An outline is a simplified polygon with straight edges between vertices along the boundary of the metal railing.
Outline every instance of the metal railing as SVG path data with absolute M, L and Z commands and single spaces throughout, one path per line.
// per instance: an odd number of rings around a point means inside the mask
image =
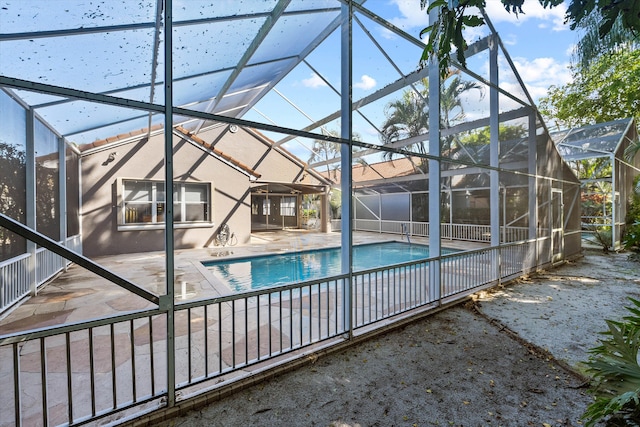
M 30 254 L 24 254 L 0 263 L 0 313 L 30 293 L 32 280 L 29 262 Z
M 35 287 L 40 287 L 50 279 L 65 268 L 71 262 L 45 248 L 40 247 L 36 251 L 35 276 L 32 276 L 30 262 L 31 254 L 23 254 L 0 263 L 0 314 L 12 306 L 30 293 L 35 280 Z M 66 239 L 65 243 L 66 247 L 78 253 L 82 252 L 81 235 L 76 235 Z
M 302 357 L 295 351 L 323 342 L 328 346 L 347 340 L 359 329 L 386 325 L 395 316 L 412 310 L 436 308 L 443 300 L 452 301 L 499 280 L 528 271 L 535 249 L 535 241 L 449 254 L 441 257 L 355 272 L 351 277 L 344 275 L 175 305 L 173 316 L 175 328 L 175 357 L 168 357 L 166 312 L 155 310 L 47 329 L 0 336 L 0 379 L 9 386 L 0 388 L 0 425 L 77 425 L 104 418 L 106 423 L 139 416 L 167 405 L 169 370 L 175 372 L 175 400 L 183 400 L 247 377 L 257 363 L 275 363 L 279 356 Z M 430 286 L 430 270 L 440 265 L 439 287 Z
M 395 234 L 404 234 L 403 225 L 408 226 L 411 236 L 429 237 L 429 222 L 421 222 L 382 220 L 353 219 L 353 231 L 364 231 Z M 441 223 L 441 239 L 457 240 L 481 242 L 491 242 L 491 227 L 488 225 L 468 224 L 446 223 Z M 529 240 L 529 227 L 500 226 L 501 238 L 501 242 L 508 243 Z M 341 231 L 341 226 L 340 220 L 331 220 L 332 231 Z
M 166 369 L 157 369 L 166 365 L 166 357 L 162 357 L 159 343 L 164 338 L 157 338 L 166 332 L 166 314 L 155 311 L 150 311 L 47 329 L 1 338 L 0 357 L 3 362 L 0 374 L 4 385 L 0 390 L 0 426 L 52 425 L 81 424 L 134 407 L 138 411 L 146 406 L 158 408 L 162 405 L 161 399 L 167 392 Z
M 36 251 L 36 270 L 35 268 L 36 276 L 36 283 L 39 285 L 45 282 L 63 269 L 66 264 L 64 258 L 44 248 L 38 248 Z

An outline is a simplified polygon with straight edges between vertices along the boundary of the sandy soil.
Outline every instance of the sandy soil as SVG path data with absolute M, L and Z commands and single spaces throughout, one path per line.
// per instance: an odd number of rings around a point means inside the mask
M 583 259 L 477 295 L 475 302 L 467 302 L 346 350 L 322 357 L 302 368 L 257 385 L 181 417 L 165 422 L 164 426 L 561 426 L 581 426 L 580 417 L 590 400 L 579 362 L 588 358 L 587 350 L 597 343 L 598 333 L 605 328 L 604 318 L 619 318 L 625 314 L 626 297 L 640 298 L 640 263 L 630 259 L 628 254 L 608 254 L 588 251 Z

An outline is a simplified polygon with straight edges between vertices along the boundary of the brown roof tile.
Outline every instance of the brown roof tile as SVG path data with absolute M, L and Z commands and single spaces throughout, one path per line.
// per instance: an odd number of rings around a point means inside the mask
M 183 127 L 178 126 L 174 129 L 188 137 L 193 141 L 212 151 L 216 156 L 223 158 L 223 159 L 251 175 L 257 178 L 261 178 L 261 174 L 252 169 L 248 166 L 212 146 L 208 143 Z
M 415 157 L 402 157 L 392 160 L 375 163 L 371 163 L 364 165 L 359 164 L 352 167 L 352 179 L 354 183 L 363 183 L 369 181 L 385 178 L 392 178 L 413 175 L 420 172 L 417 169 L 422 159 Z M 341 175 L 339 170 L 331 170 L 329 176 L 332 180 L 339 184 L 341 180 Z M 321 173 L 326 177 L 328 172 Z
M 86 151 L 90 149 L 113 143 L 128 138 L 146 134 L 149 132 L 149 128 L 145 128 L 137 130 L 115 136 L 108 137 L 104 139 L 95 141 L 94 142 L 80 145 L 77 148 L 82 152 Z M 151 127 L 150 131 L 158 130 L 163 128 L 163 124 L 157 124 Z

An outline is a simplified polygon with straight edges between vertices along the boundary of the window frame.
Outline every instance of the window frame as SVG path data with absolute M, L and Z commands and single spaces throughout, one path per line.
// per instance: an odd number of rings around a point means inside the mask
M 280 215 L 284 217 L 296 217 L 297 205 L 298 205 L 296 196 L 281 196 L 280 201 Z
M 117 231 L 151 230 L 164 229 L 166 224 L 163 216 L 160 221 L 159 208 L 163 213 L 167 211 L 163 207 L 166 203 L 166 189 L 160 192 L 159 188 L 164 188 L 164 180 L 129 178 L 117 178 L 116 187 L 118 204 L 117 215 Z M 174 197 L 174 228 L 178 229 L 185 228 L 210 228 L 215 226 L 213 219 L 213 182 L 201 181 L 174 181 L 174 195 L 177 191 L 179 197 Z M 147 201 L 125 201 L 126 190 L 125 185 L 131 182 L 150 184 L 151 199 Z M 149 221 L 135 222 L 127 222 L 127 207 L 133 205 L 149 205 L 151 213 Z M 203 209 L 208 219 L 195 221 L 177 220 L 187 216 L 187 206 L 204 205 Z M 187 200 L 186 192 L 189 187 L 196 188 L 200 187 L 200 192 L 207 199 L 198 201 Z M 161 201 L 158 197 L 161 192 L 164 196 Z

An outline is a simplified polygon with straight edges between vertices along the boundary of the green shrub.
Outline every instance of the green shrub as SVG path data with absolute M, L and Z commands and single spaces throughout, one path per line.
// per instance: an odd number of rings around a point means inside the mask
M 624 240 L 625 247 L 636 251 L 640 251 L 640 220 L 626 227 L 625 233 Z
M 607 426 L 640 426 L 640 365 L 638 361 L 640 346 L 640 301 L 629 298 L 634 306 L 626 308 L 632 315 L 624 317 L 622 321 L 605 320 L 610 330 L 602 333 L 605 338 L 600 339 L 600 345 L 589 350 L 590 356 L 587 362 L 587 372 L 593 376 L 593 381 L 589 390 L 595 397 L 595 401 L 588 407 L 582 417 L 586 421 L 585 426 L 590 427 L 601 421 L 606 421 Z
M 604 252 L 608 252 L 612 245 L 612 233 L 610 227 L 605 227 L 596 225 L 592 225 L 586 228 L 591 232 L 593 236 L 592 242 L 602 246 Z
M 629 202 L 627 211 L 626 224 L 627 224 L 623 238 L 623 241 L 626 247 L 640 252 L 640 175 L 634 178 L 632 195 Z

